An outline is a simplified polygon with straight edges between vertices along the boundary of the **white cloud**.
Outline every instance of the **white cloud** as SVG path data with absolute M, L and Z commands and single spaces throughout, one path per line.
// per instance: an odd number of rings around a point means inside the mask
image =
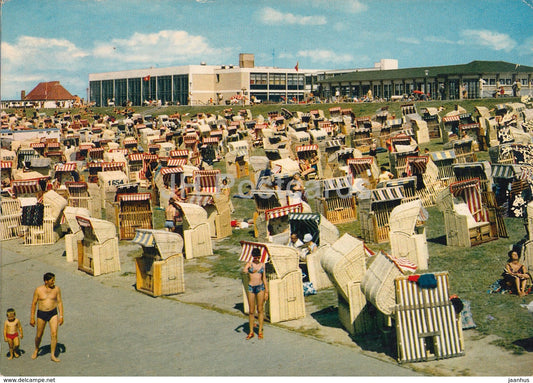
M 311 2 L 312 6 L 316 7 L 333 9 L 337 11 L 347 12 L 352 13 L 360 13 L 365 11 L 369 8 L 367 5 L 358 0 L 315 0 Z
M 327 23 L 326 17 L 322 16 L 305 16 L 297 15 L 290 13 L 283 13 L 274 9 L 269 7 L 266 7 L 258 11 L 258 16 L 261 22 L 265 24 L 274 25 L 286 24 L 297 25 L 306 25 L 310 26 L 319 25 L 323 25 Z
M 415 38 L 407 37 L 399 37 L 398 36 L 397 41 L 409 44 L 419 44 L 421 43 L 419 39 Z
M 502 33 L 495 32 L 488 30 L 464 30 L 460 33 L 466 41 L 472 45 L 480 45 L 488 47 L 498 51 L 502 50 L 506 52 L 510 51 L 517 46 L 516 41 L 512 39 L 509 35 Z
M 88 56 L 88 53 L 77 47 L 71 42 L 65 39 L 50 39 L 38 37 L 26 36 L 21 36 L 16 40 L 15 44 L 11 44 L 4 42 L 2 44 L 2 59 L 5 60 L 7 66 L 20 66 L 29 68 L 34 71 L 54 69 L 71 70 L 73 64 L 77 63 L 81 60 Z
M 307 58 L 314 62 L 337 63 L 344 63 L 353 62 L 354 60 L 353 56 L 349 54 L 340 54 L 334 51 L 328 50 L 314 49 L 316 50 L 301 50 L 297 52 L 297 57 L 302 58 Z
M 149 64 L 166 65 L 173 64 L 178 62 L 185 63 L 189 63 L 201 60 L 203 61 L 214 60 L 218 61 L 228 56 L 231 50 L 222 48 L 213 48 L 203 36 L 189 34 L 185 31 L 171 30 L 164 30 L 156 33 L 147 34 L 139 33 L 134 33 L 129 39 L 113 39 L 108 42 L 100 42 L 96 44 L 93 53 L 94 57 L 108 60 L 143 65 Z
M 452 44 L 456 44 L 459 42 L 457 41 L 453 41 L 442 37 L 436 36 L 426 36 L 425 38 L 424 36 L 424 41 L 434 43 Z

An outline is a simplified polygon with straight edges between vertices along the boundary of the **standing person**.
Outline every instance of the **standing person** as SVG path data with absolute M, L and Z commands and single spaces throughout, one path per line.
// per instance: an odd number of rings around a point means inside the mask
M 268 285 L 266 277 L 265 263 L 260 262 L 261 252 L 258 247 L 252 250 L 252 261 L 247 262 L 243 270 L 245 273 L 249 273 L 249 281 L 247 291 L 247 296 L 249 307 L 249 333 L 246 338 L 248 340 L 254 337 L 254 333 L 255 311 L 257 306 L 259 327 L 258 328 L 258 338 L 263 339 L 264 307 L 264 303 L 268 298 Z
M 174 231 L 175 227 L 175 218 L 177 210 L 174 204 L 175 204 L 175 200 L 172 196 L 169 200 L 168 205 L 165 210 L 165 228 L 169 231 Z
M 13 308 L 9 308 L 6 313 L 7 318 L 4 324 L 4 328 L 3 333 L 4 337 L 4 341 L 8 343 L 9 347 L 10 356 L 8 358 L 10 361 L 13 357 L 18 358 L 20 355 L 19 347 L 20 341 L 23 337 L 23 332 L 22 327 L 20 321 L 16 316 L 16 312 Z
M 57 341 L 57 336 L 58 326 L 63 324 L 64 320 L 63 317 L 64 313 L 61 295 L 61 291 L 59 287 L 55 285 L 55 274 L 48 272 L 43 275 L 44 285 L 37 287 L 34 292 L 31 308 L 31 314 L 30 325 L 34 328 L 36 323 L 35 318 L 37 308 L 37 331 L 35 339 L 35 349 L 31 359 L 37 359 L 43 334 L 47 321 L 50 325 L 51 341 L 51 360 L 55 362 L 61 362 L 55 355 Z

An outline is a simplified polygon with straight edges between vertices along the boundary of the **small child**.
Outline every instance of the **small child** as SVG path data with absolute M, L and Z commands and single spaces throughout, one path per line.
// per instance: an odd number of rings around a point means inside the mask
M 23 330 L 20 322 L 18 318 L 16 318 L 16 313 L 13 308 L 9 308 L 6 313 L 7 319 L 4 324 L 4 341 L 8 343 L 10 352 L 9 360 L 13 359 L 13 357 L 18 358 L 20 355 L 19 349 L 20 341 L 23 337 Z

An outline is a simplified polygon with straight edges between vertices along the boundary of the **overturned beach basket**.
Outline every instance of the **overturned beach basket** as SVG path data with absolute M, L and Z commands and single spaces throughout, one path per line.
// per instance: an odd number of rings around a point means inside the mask
M 65 246 L 66 258 L 67 262 L 72 262 L 77 261 L 78 253 L 78 243 L 83 240 L 83 232 L 77 221 L 76 216 L 80 216 L 86 218 L 90 218 L 90 213 L 88 209 L 84 208 L 79 208 L 68 206 L 66 206 L 63 212 L 65 220 L 68 225 L 70 231 L 71 232 L 65 235 Z
M 407 258 L 418 266 L 418 270 L 426 270 L 428 266 L 429 252 L 428 252 L 425 228 L 425 222 L 429 219 L 429 215 L 419 199 L 410 202 L 401 204 L 393 209 L 389 218 L 390 233 L 389 235 L 392 255 L 399 258 Z
M 17 198 L 13 199 L 11 198 L 2 198 L 0 205 L 1 209 L 0 224 L 0 240 L 6 240 L 10 239 L 17 238 L 21 229 L 21 222 L 22 210 L 20 200 Z
M 404 258 L 398 258 L 380 251 L 373 260 L 365 274 L 362 281 L 361 288 L 367 300 L 382 313 L 388 316 L 393 315 L 396 302 L 396 296 L 395 279 L 404 275 L 404 273 L 415 272 L 417 268 L 416 264 Z
M 66 186 L 68 191 L 68 198 L 67 202 L 69 206 L 77 208 L 85 208 L 89 210 L 92 217 L 97 218 L 101 218 L 102 211 L 102 207 L 99 187 L 95 184 L 90 184 L 81 181 L 79 182 L 66 182 Z M 92 189 L 92 195 L 90 194 Z
M 254 242 L 241 241 L 241 251 L 239 260 L 243 262 L 251 261 L 251 253 L 253 248 L 259 248 L 261 251 L 261 262 L 265 263 L 269 290 L 269 298 L 266 302 L 265 313 L 270 322 L 274 323 L 291 320 L 298 319 L 305 317 L 305 303 L 303 289 L 302 274 L 299 268 L 299 256 L 297 250 L 283 245 L 258 243 Z M 249 273 L 241 273 L 243 284 L 243 292 L 244 312 L 248 313 L 249 309 L 246 291 L 248 285 L 249 277 Z
M 421 288 L 417 283 L 409 281 L 408 277 L 404 276 L 397 278 L 395 282 L 396 288 L 396 299 L 395 316 L 398 359 L 400 363 L 427 361 L 463 356 L 465 351 L 461 320 L 461 316 L 456 314 L 449 296 L 449 284 L 447 271 L 434 274 L 438 285 L 434 288 Z
M 375 325 L 369 313 L 366 299 L 361 290 L 361 282 L 365 274 L 366 267 L 364 243 L 346 233 L 332 245 L 321 246 L 317 253 L 320 253 L 320 262 L 323 270 L 337 290 L 339 313 L 339 319 L 343 327 L 352 335 L 372 332 Z
M 206 210 L 196 204 L 184 203 L 177 203 L 183 215 L 182 229 L 185 251 L 185 258 L 188 259 L 205 256 L 213 255 L 213 250 L 211 238 L 211 233 Z
M 320 181 L 321 187 L 321 198 L 319 198 L 319 210 L 331 223 L 336 224 L 351 222 L 357 219 L 357 211 L 355 198 L 351 189 L 351 180 L 349 176 L 340 177 L 325 179 Z
M 83 232 L 83 240 L 78 245 L 78 269 L 94 276 L 120 271 L 120 262 L 118 246 L 118 239 L 115 225 L 109 221 L 93 218 L 88 218 L 77 216 L 76 219 Z
M 143 250 L 142 256 L 136 258 L 136 289 L 151 296 L 157 296 L 177 294 L 185 292 L 183 246 L 183 239 L 179 234 L 161 230 L 137 229 L 136 234 L 132 242 L 142 246 Z
M 349 289 L 348 287 L 351 282 L 361 282 L 366 270 L 366 266 L 364 245 L 363 241 L 355 238 L 348 234 L 344 234 L 339 239 L 329 246 L 329 250 L 324 253 L 321 258 L 321 265 L 331 281 L 345 300 L 349 301 Z

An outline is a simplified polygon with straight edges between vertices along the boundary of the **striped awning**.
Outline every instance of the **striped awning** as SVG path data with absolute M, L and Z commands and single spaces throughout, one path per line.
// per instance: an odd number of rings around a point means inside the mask
M 445 123 L 450 122 L 460 121 L 460 116 L 458 115 L 452 115 L 450 116 L 446 116 L 442 117 L 442 121 Z
M 60 148 L 60 143 L 58 142 L 48 142 L 47 144 L 47 148 Z
M 172 174 L 181 173 L 183 172 L 183 168 L 180 166 L 177 166 L 173 167 L 167 167 L 161 168 L 160 173 L 162 175 Z
M 404 191 L 406 187 L 409 187 L 414 188 L 416 185 L 416 177 L 403 177 L 405 178 L 395 179 L 389 180 L 385 182 L 386 187 L 404 187 Z
M 210 137 L 216 137 L 221 136 L 223 135 L 223 131 L 221 130 L 214 130 L 210 132 Z
M 195 135 L 186 135 L 184 138 L 184 143 L 187 144 L 196 143 L 197 141 L 197 136 Z
M 30 147 L 35 149 L 44 148 L 46 147 L 46 144 L 43 142 L 40 142 L 36 143 L 30 143 Z
M 186 159 L 188 158 L 169 158 L 166 165 L 168 167 L 173 167 L 186 165 L 188 160 Z
M 329 112 L 332 113 L 332 112 L 335 113 L 339 113 L 341 111 L 341 107 L 331 107 L 333 108 L 329 108 Z
M 88 149 L 89 154 L 97 153 L 102 152 L 104 152 L 104 148 L 101 147 L 95 148 L 92 147 Z
M 135 138 L 131 137 L 128 137 L 123 140 L 123 144 L 124 146 L 129 145 L 137 145 L 137 140 Z
M 69 163 L 61 164 L 56 164 L 55 168 L 55 172 L 71 172 L 76 170 L 77 168 L 77 163 L 73 162 Z
M 372 198 L 374 202 L 379 202 L 395 200 L 401 199 L 405 198 L 402 191 L 403 187 L 390 187 L 386 188 L 372 189 Z
M 257 123 L 256 125 L 255 123 L 254 129 L 259 130 L 266 129 L 268 126 L 268 124 L 264 123 Z
M 204 137 L 202 141 L 203 144 L 218 144 L 220 138 L 216 136 L 215 137 L 211 136 L 209 137 Z
M 330 191 L 333 190 L 339 190 L 348 188 L 352 188 L 351 187 L 350 177 L 346 176 L 347 177 L 341 177 L 325 179 L 321 181 L 324 192 Z
M 0 161 L 0 168 L 3 169 L 11 169 L 13 165 L 12 161 Z
M 151 194 L 149 193 L 131 193 L 126 194 L 118 194 L 116 199 L 120 202 L 128 202 L 143 201 L 150 200 L 151 198 Z
M 492 177 L 495 178 L 512 179 L 519 175 L 521 172 L 519 166 L 512 164 L 493 164 L 492 167 Z
M 17 153 L 19 156 L 32 155 L 37 155 L 36 151 L 33 149 L 22 149 L 17 152 Z
M 314 221 L 318 223 L 320 223 L 321 218 L 319 213 L 303 213 L 299 212 L 301 213 L 290 213 L 289 216 L 289 221 Z
M 487 176 L 484 163 L 480 162 L 474 163 L 462 163 L 453 165 L 453 170 L 458 180 L 462 175 L 464 179 L 466 175 L 467 178 L 475 177 L 479 177 L 483 179 L 487 179 Z
M 158 150 L 159 149 L 161 145 L 159 144 L 149 144 L 148 147 L 149 150 L 152 149 Z
M 81 151 L 82 150 L 88 150 L 94 147 L 94 144 L 92 143 L 88 143 L 84 144 L 80 144 L 79 146 L 79 150 Z
M 218 185 L 220 174 L 220 170 L 195 170 L 193 173 L 194 183 L 199 186 L 201 192 L 214 193 L 218 192 Z
M 462 196 L 476 222 L 484 222 L 489 221 L 488 211 L 483 207 L 482 198 L 480 190 L 480 182 L 478 178 L 475 178 L 453 183 L 449 186 L 451 192 L 455 197 Z
M 143 231 L 136 230 L 136 232 L 135 236 L 132 240 L 132 244 L 133 243 L 140 245 L 144 247 L 155 247 L 156 242 L 155 241 L 153 234 L 151 232 Z
M 446 151 L 431 152 L 429 153 L 431 157 L 431 158 L 434 162 L 437 161 L 448 160 L 452 160 L 456 158 L 456 155 L 454 150 L 444 150 Z
M 171 158 L 175 158 L 184 157 L 188 158 L 189 155 L 189 151 L 187 150 L 174 150 L 170 151 L 169 155 Z
M 417 269 L 417 265 L 411 261 L 407 258 L 396 257 L 392 255 L 386 253 L 382 253 L 404 274 L 410 272 L 415 272 Z
M 429 156 L 408 156 L 406 158 L 407 170 L 406 168 L 408 176 L 415 174 L 423 174 L 426 170 L 427 164 L 429 161 Z
M 76 216 L 76 219 L 80 227 L 91 228 L 92 228 L 92 225 L 90 220 L 84 217 L 78 216 Z
M 212 205 L 214 203 L 213 198 L 211 195 L 201 195 L 191 194 L 187 196 L 186 203 L 195 204 L 203 207 L 208 205 Z
M 123 171 L 125 164 L 124 162 L 89 162 L 91 163 L 87 163 L 87 167 L 90 168 L 101 168 L 101 171 L 113 171 L 117 170 L 119 171 Z
M 279 207 L 278 207 L 271 209 L 265 211 L 265 218 L 267 221 L 271 219 L 277 218 L 289 215 L 289 213 L 301 213 L 303 209 L 302 204 L 303 203 L 299 203 L 299 204 L 290 205 Z
M 15 194 L 34 194 L 42 190 L 39 184 L 40 179 L 34 179 L 32 180 L 14 180 L 11 185 L 12 189 Z
M 162 143 L 166 142 L 166 138 L 164 137 L 158 137 L 160 138 L 156 138 L 151 141 L 153 144 Z
M 132 153 L 128 155 L 128 160 L 131 162 L 139 161 L 143 161 L 144 157 L 144 154 L 142 153 Z
M 326 141 L 326 146 L 327 148 L 340 147 L 342 146 L 342 140 L 338 139 L 333 139 L 335 140 Z
M 252 261 L 252 257 L 251 253 L 254 248 L 259 248 L 261 252 L 260 263 L 264 263 L 268 262 L 269 258 L 269 253 L 266 244 L 243 241 L 241 241 L 241 252 L 239 257 L 239 261 L 248 262 Z
M 360 158 L 353 158 L 347 159 L 347 165 L 348 165 L 351 172 L 353 176 L 366 172 L 367 169 L 370 169 L 374 161 L 374 157 L 362 157 Z
M 147 161 L 154 161 L 158 160 L 158 156 L 157 154 L 145 153 L 144 154 L 144 160 Z
M 297 153 L 298 152 L 311 151 L 317 151 L 318 149 L 318 145 L 314 144 L 310 145 L 303 145 L 296 148 Z

